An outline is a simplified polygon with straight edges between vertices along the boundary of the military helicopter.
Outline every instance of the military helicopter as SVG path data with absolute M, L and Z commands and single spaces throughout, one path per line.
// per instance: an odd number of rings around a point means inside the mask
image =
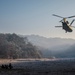
M 73 31 L 71 27 L 72 27 L 74 27 L 75 29 L 75 27 L 73 26 L 72 25 L 75 20 L 74 18 L 70 24 L 69 23 L 66 19 L 68 18 L 72 18 L 75 17 L 75 16 L 66 17 L 62 17 L 54 14 L 52 15 L 63 19 L 60 21 L 58 21 L 62 23 L 62 26 L 54 26 L 57 27 L 62 27 L 62 29 L 64 29 L 66 33 L 68 32 L 72 32 Z

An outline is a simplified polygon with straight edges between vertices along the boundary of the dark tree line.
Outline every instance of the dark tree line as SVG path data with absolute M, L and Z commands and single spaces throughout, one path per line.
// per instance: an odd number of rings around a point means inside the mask
M 13 33 L 14 34 L 0 34 L 0 58 L 40 58 L 41 57 L 41 53 L 36 46 L 32 45 L 33 44 L 29 42 L 27 38 L 20 37 L 17 35 Z

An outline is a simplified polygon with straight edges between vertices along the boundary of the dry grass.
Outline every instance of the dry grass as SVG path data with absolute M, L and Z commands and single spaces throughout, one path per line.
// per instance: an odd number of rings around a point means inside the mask
M 49 71 L 50 72 L 46 71 L 47 72 L 41 71 L 34 71 L 36 70 L 32 71 L 23 69 L 16 69 L 8 70 L 4 70 L 0 69 L 0 75 L 75 75 L 75 72 L 70 72 L 64 71 L 66 72 L 61 71 L 55 72 L 51 72 Z
M 75 65 L 75 60 L 71 61 L 73 60 L 69 61 L 71 60 L 67 61 L 55 61 L 51 59 L 49 62 L 49 59 L 17 59 L 13 60 L 7 59 L 0 59 L 0 64 L 7 64 L 11 62 L 12 64 L 15 63 L 17 63 L 13 66 L 17 66 L 15 68 L 11 69 L 1 69 L 0 67 L 0 75 L 75 75 L 75 68 L 74 63 Z M 19 67 L 20 65 L 20 69 Z M 21 62 L 22 61 L 24 62 Z

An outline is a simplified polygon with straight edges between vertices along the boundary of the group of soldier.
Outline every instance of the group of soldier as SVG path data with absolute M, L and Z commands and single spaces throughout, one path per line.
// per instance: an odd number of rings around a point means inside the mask
M 10 62 L 9 65 L 4 64 L 6 65 L 2 64 L 1 66 L 1 69 L 12 69 L 13 67 Z

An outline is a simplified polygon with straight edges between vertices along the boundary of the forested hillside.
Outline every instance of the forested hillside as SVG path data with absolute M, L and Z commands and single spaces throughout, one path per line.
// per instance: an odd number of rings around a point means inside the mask
M 19 35 L 13 34 L 2 34 L 1 32 L 0 37 L 0 58 L 40 58 L 41 57 L 41 53 L 36 46 L 32 45 L 28 40 L 27 38 L 23 38 L 18 36 Z

